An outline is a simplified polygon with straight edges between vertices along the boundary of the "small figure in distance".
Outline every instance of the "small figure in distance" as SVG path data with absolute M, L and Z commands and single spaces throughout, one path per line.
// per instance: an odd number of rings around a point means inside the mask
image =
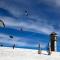
M 28 16 L 28 13 L 26 9 L 25 11 L 25 15 Z
M 15 43 L 13 46 L 13 50 L 15 47 Z

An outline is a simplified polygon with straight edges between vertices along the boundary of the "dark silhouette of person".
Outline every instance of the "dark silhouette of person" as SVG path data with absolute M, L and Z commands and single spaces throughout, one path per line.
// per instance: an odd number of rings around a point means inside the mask
M 25 11 L 25 15 L 28 16 L 28 13 L 26 9 Z
M 13 46 L 13 50 L 15 47 L 15 43 Z

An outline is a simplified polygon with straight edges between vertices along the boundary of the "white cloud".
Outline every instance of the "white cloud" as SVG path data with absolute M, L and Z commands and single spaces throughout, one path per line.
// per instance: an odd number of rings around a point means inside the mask
M 9 36 L 8 35 L 0 33 L 0 39 L 5 38 L 7 38 L 8 40 Z
M 21 28 L 25 31 L 26 30 L 27 31 L 31 31 L 40 33 L 49 34 L 54 31 L 54 30 L 53 26 L 47 24 L 47 22 L 41 23 L 40 21 L 42 20 L 38 21 L 37 19 L 37 22 L 31 22 L 31 23 L 23 21 L 22 22 L 16 21 L 17 20 L 10 17 L 0 17 L 0 19 L 4 21 L 6 27 L 14 28 L 15 29 L 20 30 Z
M 21 19 L 15 19 L 12 17 L 0 17 L 0 19 L 4 21 L 6 27 L 14 28 L 15 29 L 20 30 L 21 27 L 24 31 L 31 31 L 39 33 L 48 34 L 48 35 L 52 32 L 54 31 L 58 33 L 60 37 L 60 32 L 59 34 L 60 31 L 55 30 L 52 24 L 47 24 L 49 23 L 45 20 L 44 20 L 37 15 L 35 14 L 30 15 L 32 16 L 28 16 L 29 19 L 28 20 L 28 22 L 22 21 L 19 20 Z M 25 6 L 23 7 L 24 4 L 25 4 L 27 3 L 21 4 L 23 5 L 21 7 L 20 5 L 19 7 L 19 2 L 16 0 L 18 2 L 18 3 L 18 4 L 14 3 L 9 3 L 10 0 L 4 0 L 6 1 L 2 0 L 0 2 L 0 7 L 6 9 L 15 16 L 19 18 L 19 17 L 24 15 L 24 12 Z M 34 47 L 38 47 L 38 44 L 29 44 L 29 43 L 25 41 L 21 41 L 22 40 L 27 40 L 25 39 L 31 40 L 27 38 L 15 37 L 12 39 L 16 41 L 11 41 L 9 37 L 9 35 L 7 35 L 1 34 L 0 37 L 3 37 L 1 39 L 3 40 L 0 40 L 0 42 L 5 42 L 10 44 L 14 44 L 14 43 L 18 46 L 27 46 Z M 56 1 L 52 0 L 54 1 L 50 0 L 43 0 L 42 3 L 43 1 L 46 5 L 46 3 L 51 6 L 56 7 L 56 6 L 60 6 L 60 0 L 54 0 Z M 46 44 L 41 42 L 40 45 L 41 43 L 41 48 L 45 48 L 46 46 Z M 36 21 L 37 22 L 33 21 L 33 20 L 34 18 Z M 32 20 L 30 21 L 29 21 L 31 18 Z M 19 43 L 18 40 L 20 40 L 20 41 Z M 23 3 L 23 1 L 21 2 Z M 59 23 L 58 25 L 60 25 Z M 5 39 L 6 39 L 6 40 L 5 41 Z M 9 42 L 8 43 L 8 41 L 9 41 Z
M 47 46 L 47 44 L 43 42 L 40 42 L 40 47 L 42 48 L 46 48 Z
M 50 25 L 46 22 L 46 20 L 44 20 L 38 17 L 37 15 L 33 15 L 28 17 L 28 18 L 35 19 L 37 20 L 37 22 L 31 22 L 30 24 L 29 22 L 19 22 L 20 19 L 18 20 L 18 19 L 17 20 L 11 17 L 3 17 L 2 18 L 0 17 L 0 19 L 2 19 L 4 22 L 5 23 L 6 27 L 12 27 L 12 28 L 17 28 L 19 31 L 21 26 L 23 28 L 23 30 L 27 30 L 27 31 L 33 31 L 33 32 L 41 32 L 46 34 L 50 34 L 51 32 L 55 31 L 54 28 L 52 25 Z M 10 3 L 11 1 L 10 0 L 8 1 L 8 0 L 6 0 L 4 1 L 4 0 L 1 0 L 0 3 L 1 4 L 0 7 L 4 8 L 4 9 L 6 9 L 11 12 L 13 15 L 20 16 L 25 13 L 23 13 L 22 9 L 26 9 L 23 6 L 18 6 L 19 4 L 17 4 L 18 2 L 19 1 L 19 3 L 22 2 L 22 5 L 24 5 L 24 1 L 20 1 L 18 0 L 17 3 L 16 3 L 16 0 L 14 0 L 15 2 L 14 3 Z M 57 5 L 60 0 L 56 0 L 54 1 L 54 0 L 52 1 L 52 0 L 43 0 L 43 1 L 37 0 L 41 2 L 43 2 L 45 3 L 48 2 L 48 4 L 53 5 L 51 3 L 57 3 Z M 44 21 L 44 23 L 41 22 L 42 20 Z M 58 1 L 56 2 L 56 1 Z M 10 2 L 9 1 L 10 1 Z M 15 3 L 16 3 L 16 4 Z M 22 8 L 21 7 L 22 7 Z M 20 14 L 21 14 L 21 15 Z
M 60 0 L 41 0 L 43 1 L 39 0 L 38 1 L 38 3 L 43 3 L 51 6 L 52 7 L 57 7 L 55 8 L 60 7 Z
M 1 5 L 0 5 L 0 8 L 3 8 L 7 10 L 15 16 L 17 17 L 20 17 L 23 14 L 22 7 L 23 4 L 20 5 L 20 3 L 16 3 L 17 2 L 11 1 L 11 0 L 8 1 L 8 0 L 2 0 L 0 2 Z M 20 6 L 19 5 L 20 5 Z
M 60 7 L 60 0 L 56 0 L 56 3 L 57 7 Z
M 31 44 L 25 40 L 30 40 L 30 39 L 22 37 L 13 37 L 13 39 L 12 39 L 8 36 L 10 35 L 0 34 L 0 43 L 5 43 L 12 44 L 16 44 L 16 46 L 22 46 L 33 47 L 37 47 L 37 45 L 35 44 Z
M 16 44 L 16 46 L 22 46 L 33 47 L 37 47 L 38 49 L 38 44 L 39 42 L 34 44 L 32 44 L 26 41 L 29 40 L 30 41 L 34 39 L 28 38 L 20 37 L 16 37 L 14 36 L 12 40 L 9 36 L 9 35 L 4 34 L 0 34 L 0 43 L 5 43 L 12 44 Z M 43 48 L 47 47 L 46 46 L 46 43 L 42 42 L 40 42 L 40 47 Z
M 37 25 L 33 23 L 34 24 L 29 24 L 25 22 L 21 22 L 20 25 L 23 29 L 24 30 L 31 31 L 35 32 L 33 31 L 37 32 L 42 33 L 40 32 L 47 34 L 48 34 L 54 31 L 53 26 L 45 25 Z
M 21 46 L 32 47 L 37 47 L 37 45 L 35 44 L 30 44 L 26 42 L 17 42 L 15 43 L 17 46 Z

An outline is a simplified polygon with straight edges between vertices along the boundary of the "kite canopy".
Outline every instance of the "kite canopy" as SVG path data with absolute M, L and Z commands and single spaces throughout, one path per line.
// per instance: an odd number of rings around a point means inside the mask
M 1 19 L 0 21 L 0 27 L 5 27 L 5 25 L 3 21 Z

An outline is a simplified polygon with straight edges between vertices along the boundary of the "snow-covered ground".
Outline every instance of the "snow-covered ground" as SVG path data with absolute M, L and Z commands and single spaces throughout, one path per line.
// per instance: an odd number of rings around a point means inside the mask
M 51 56 L 50 54 L 49 56 L 46 51 L 42 51 L 41 55 L 40 53 L 39 55 L 37 50 L 27 49 L 20 48 L 16 48 L 13 50 L 12 48 L 6 47 L 0 47 L 0 60 L 60 60 L 60 52 L 52 52 Z

